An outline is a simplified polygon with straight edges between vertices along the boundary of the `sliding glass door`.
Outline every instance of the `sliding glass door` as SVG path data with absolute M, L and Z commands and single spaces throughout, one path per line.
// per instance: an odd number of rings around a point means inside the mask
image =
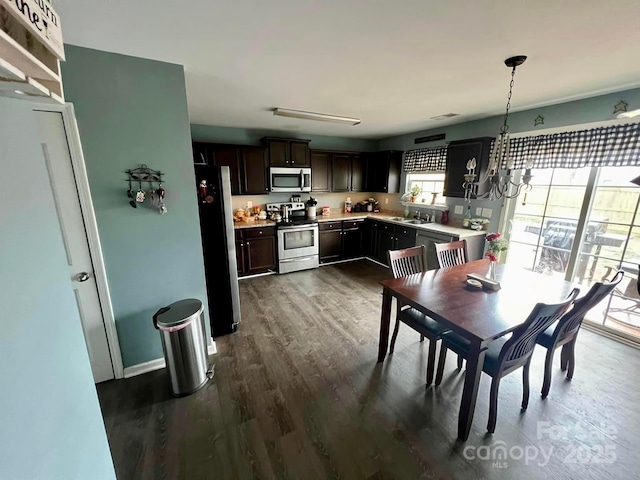
M 510 243 L 507 261 L 543 275 L 556 276 L 580 284 L 585 292 L 594 282 L 611 277 L 619 269 L 625 270 L 625 278 L 614 294 L 592 310 L 586 320 L 592 324 L 640 341 L 640 298 L 637 287 L 638 267 L 640 263 L 640 213 L 638 209 L 640 189 L 629 181 L 640 174 L 638 167 L 612 167 L 592 168 L 588 167 L 579 169 L 546 169 L 535 172 L 532 192 L 507 202 L 506 229 Z

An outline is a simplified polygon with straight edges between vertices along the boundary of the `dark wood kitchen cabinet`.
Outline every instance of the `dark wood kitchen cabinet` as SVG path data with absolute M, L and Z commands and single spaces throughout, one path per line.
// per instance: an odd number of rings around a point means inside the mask
M 312 191 L 317 192 L 337 192 L 364 191 L 365 167 L 364 158 L 363 154 L 356 152 L 334 151 L 322 150 L 311 150 L 310 153 L 312 173 Z
M 351 157 L 349 154 L 339 153 L 334 153 L 331 157 L 332 174 L 331 191 L 334 192 L 347 192 L 351 190 L 351 175 L 352 171 L 351 166 Z
M 469 139 L 453 141 L 448 144 L 447 151 L 443 196 L 453 198 L 464 198 L 465 192 L 463 187 L 464 179 L 464 175 L 467 174 L 467 162 L 474 157 L 476 160 L 476 179 L 483 177 L 487 172 L 491 147 L 491 142 L 495 139 L 492 137 L 481 137 Z M 479 186 L 476 195 L 482 195 L 488 191 L 488 182 L 485 182 Z
M 268 193 L 268 162 L 267 149 L 263 147 L 227 144 L 220 144 L 200 142 L 193 142 L 194 163 L 218 166 L 228 166 L 230 170 L 231 190 L 231 195 L 245 195 L 249 194 L 262 195 Z
M 228 166 L 230 170 L 231 190 L 231 195 L 239 195 L 242 193 L 241 182 L 241 167 L 239 151 L 239 146 L 235 145 L 225 145 L 211 144 L 211 155 L 209 163 L 210 165 L 221 166 Z
M 363 256 L 363 235 L 364 219 L 360 219 L 356 220 L 344 220 L 342 227 L 342 250 L 341 254 L 343 259 L 355 258 Z
M 360 192 L 365 191 L 364 187 L 365 183 L 365 159 L 364 154 L 351 154 L 351 191 Z
M 312 171 L 312 192 L 329 192 L 331 185 L 331 154 L 323 151 L 311 151 L 310 156 L 310 163 Z
M 310 161 L 309 146 L 310 140 L 281 138 L 273 137 L 265 137 L 261 140 L 268 147 L 269 166 L 287 167 L 306 167 L 310 166 Z
M 236 256 L 238 264 L 238 272 L 239 276 L 251 275 L 255 274 L 264 273 L 276 270 L 276 234 L 275 227 L 254 227 L 256 228 L 235 229 L 236 247 Z
M 403 151 L 384 151 L 367 154 L 366 166 L 365 191 L 387 193 L 399 193 L 400 189 L 400 177 Z
M 341 258 L 342 234 L 342 221 L 337 221 L 333 222 L 319 222 L 319 258 L 320 262 L 325 262 L 337 260 Z
M 377 222 L 374 233 L 376 235 L 375 246 L 371 257 L 388 266 L 388 251 L 412 247 L 416 245 L 416 238 L 417 230 L 413 228 L 393 224 L 385 222 Z
M 322 263 L 339 260 L 353 258 L 363 255 L 362 248 L 362 228 L 364 224 L 364 219 L 358 219 L 354 220 L 349 220 L 330 222 L 319 222 L 319 256 Z
M 269 190 L 268 175 L 268 157 L 266 148 L 258 147 L 243 146 L 240 150 L 241 166 L 241 194 L 250 194 L 261 195 L 268 194 Z

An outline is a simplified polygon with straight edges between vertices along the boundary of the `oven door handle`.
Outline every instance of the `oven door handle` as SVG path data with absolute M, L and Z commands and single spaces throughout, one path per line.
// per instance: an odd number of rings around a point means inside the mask
M 293 232 L 308 231 L 312 231 L 314 232 L 318 230 L 317 226 L 310 227 L 306 226 L 308 227 L 289 227 L 279 228 L 278 232 Z

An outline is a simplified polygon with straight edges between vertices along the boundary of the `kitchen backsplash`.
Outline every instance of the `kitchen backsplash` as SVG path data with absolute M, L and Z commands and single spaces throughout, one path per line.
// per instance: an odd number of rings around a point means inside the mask
M 372 198 L 379 202 L 381 211 L 397 211 L 403 208 L 400 203 L 400 194 L 389 194 L 362 192 L 318 193 L 311 192 L 311 194 L 307 193 L 300 194 L 302 202 L 306 202 L 310 196 L 316 199 L 318 203 L 317 205 L 319 212 L 323 206 L 328 206 L 334 211 L 341 211 L 344 207 L 345 202 L 348 196 L 354 206 L 359 201 L 366 200 Z M 283 193 L 277 194 L 262 195 L 232 196 L 232 203 L 233 209 L 246 208 L 247 202 L 251 202 L 253 206 L 259 205 L 263 208 L 268 203 L 280 203 L 289 202 L 292 194 L 287 194 Z

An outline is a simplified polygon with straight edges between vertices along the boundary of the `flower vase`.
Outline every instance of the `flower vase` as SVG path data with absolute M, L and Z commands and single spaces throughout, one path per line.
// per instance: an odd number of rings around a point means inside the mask
M 487 272 L 487 277 L 491 280 L 496 281 L 496 267 L 497 261 L 490 260 L 488 274 Z

